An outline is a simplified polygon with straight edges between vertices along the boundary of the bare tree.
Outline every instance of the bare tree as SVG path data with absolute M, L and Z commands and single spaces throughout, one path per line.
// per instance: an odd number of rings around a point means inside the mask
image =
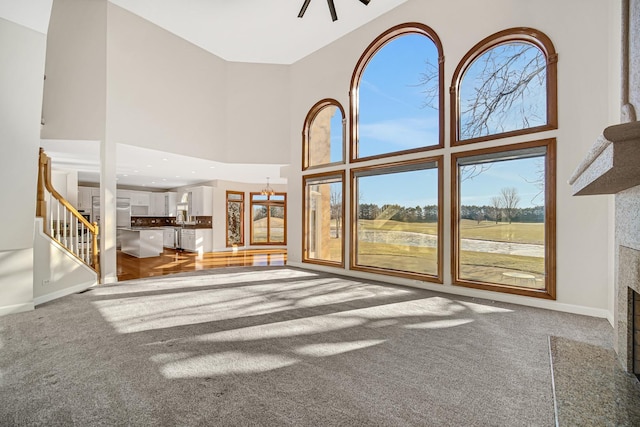
M 504 211 L 507 217 L 509 224 L 513 223 L 512 222 L 512 216 L 514 212 L 517 208 L 520 201 L 520 197 L 516 188 L 514 187 L 506 187 L 501 189 L 501 197 Z
M 499 196 L 495 196 L 491 198 L 491 203 L 493 210 L 494 215 L 495 223 L 498 224 L 499 218 L 503 203 L 503 199 Z
M 524 42 L 510 42 L 488 50 L 477 58 L 464 73 L 459 95 L 460 139 L 467 139 L 540 125 L 546 121 L 546 102 L 543 101 L 546 94 L 546 58 L 537 46 Z M 438 108 L 438 67 L 427 60 L 425 70 L 419 77 L 419 85 L 423 86 L 424 107 Z
M 478 163 L 472 164 L 464 165 L 460 167 L 460 183 L 468 180 L 472 180 L 479 175 L 487 170 L 489 170 L 494 163 Z

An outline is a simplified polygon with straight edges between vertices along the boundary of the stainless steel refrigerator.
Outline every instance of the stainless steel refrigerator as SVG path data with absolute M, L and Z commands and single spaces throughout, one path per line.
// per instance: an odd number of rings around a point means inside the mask
M 116 197 L 116 228 L 127 228 L 131 226 L 131 206 L 129 198 L 124 198 Z M 92 215 L 91 213 L 92 220 L 97 222 L 101 226 L 103 225 L 100 222 L 100 197 L 93 197 L 92 200 Z

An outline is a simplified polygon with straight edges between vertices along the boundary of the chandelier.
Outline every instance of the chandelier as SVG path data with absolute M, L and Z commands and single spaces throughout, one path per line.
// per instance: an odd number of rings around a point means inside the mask
M 275 193 L 274 189 L 270 186 L 269 181 L 269 177 L 267 177 L 267 182 L 266 187 L 261 190 L 261 194 L 267 196 L 273 196 Z

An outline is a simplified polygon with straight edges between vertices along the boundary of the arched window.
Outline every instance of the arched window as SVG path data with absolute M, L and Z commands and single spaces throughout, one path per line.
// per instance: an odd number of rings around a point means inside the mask
M 353 73 L 351 84 L 351 129 L 350 160 L 354 161 L 427 150 L 443 147 L 442 125 L 443 121 L 443 59 L 441 43 L 435 32 L 427 26 L 417 23 L 408 23 L 391 28 L 373 41 L 360 58 Z
M 463 144 L 536 132 L 557 128 L 557 86 L 556 69 L 557 57 L 552 43 L 548 37 L 539 31 L 529 28 L 513 28 L 496 33 L 479 42 L 465 56 L 459 64 L 454 74 L 451 87 L 451 133 L 453 145 Z
M 313 167 L 344 162 L 345 118 L 344 110 L 341 104 L 334 99 L 327 98 L 320 101 L 313 106 L 308 113 L 304 123 L 303 134 L 303 170 Z

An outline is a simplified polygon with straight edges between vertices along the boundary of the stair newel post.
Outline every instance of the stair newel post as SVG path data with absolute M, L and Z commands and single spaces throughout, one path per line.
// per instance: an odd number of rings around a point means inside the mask
M 36 217 L 40 217 L 45 218 L 45 229 L 46 227 L 46 207 L 45 194 L 44 173 L 46 162 L 47 157 L 42 147 L 39 149 L 38 164 L 37 193 Z
M 98 223 L 93 221 L 93 225 L 95 229 L 95 233 L 92 236 L 92 263 L 94 268 L 98 274 L 98 281 L 100 277 L 99 259 L 98 252 L 98 244 L 97 240 L 99 231 Z

